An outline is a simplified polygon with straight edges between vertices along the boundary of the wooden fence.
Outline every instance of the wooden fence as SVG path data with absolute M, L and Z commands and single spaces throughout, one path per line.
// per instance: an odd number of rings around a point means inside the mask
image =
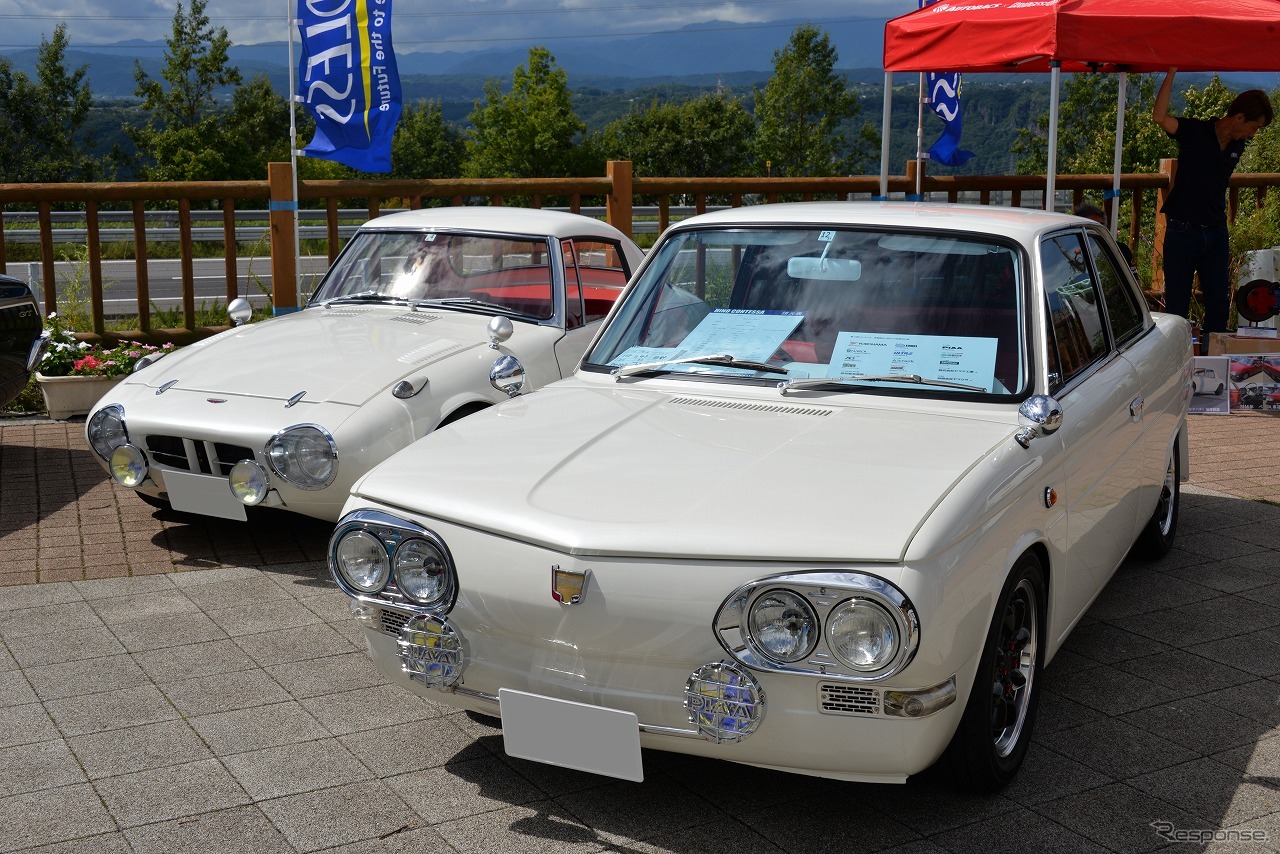
M 218 331 L 196 325 L 192 227 L 193 206 L 222 210 L 226 299 L 238 296 L 236 209 L 269 209 L 273 306 L 278 314 L 298 307 L 292 171 L 290 163 L 274 163 L 265 181 L 47 184 L 0 184 L 0 272 L 7 272 L 4 209 L 36 209 L 44 305 L 57 305 L 54 209 L 81 211 L 93 331 L 92 338 L 187 342 Z M 331 262 L 341 247 L 339 209 L 362 207 L 372 219 L 386 206 L 415 208 L 434 203 L 562 207 L 578 213 L 585 207 L 603 207 L 607 220 L 625 233 L 636 233 L 633 211 L 642 205 L 656 210 L 658 232 L 671 225 L 673 205 L 702 212 L 712 207 L 792 199 L 870 199 L 880 194 L 879 176 L 820 178 L 653 178 L 633 176 L 630 162 L 609 162 L 605 177 L 557 179 L 464 179 L 297 181 L 299 206 L 324 209 L 326 254 Z M 917 162 L 909 162 L 906 174 L 889 178 L 889 199 L 903 198 L 920 188 L 926 200 L 1043 207 L 1044 175 L 960 176 L 917 175 Z M 132 212 L 138 330 L 116 333 L 105 330 L 100 213 L 124 209 Z M 176 207 L 184 325 L 176 329 L 153 329 L 148 278 L 148 209 Z M 1117 230 L 1138 246 L 1144 213 L 1158 209 L 1172 182 L 1175 161 L 1163 161 L 1160 172 L 1121 175 L 1122 206 Z M 1111 189 L 1111 174 L 1057 175 L 1055 202 L 1069 194 L 1072 206 Z M 1234 221 L 1244 189 L 1251 203 L 1260 206 L 1269 188 L 1280 185 L 1280 174 L 1234 174 L 1229 191 L 1229 218 Z M 1162 245 L 1163 221 L 1158 215 L 1150 246 Z

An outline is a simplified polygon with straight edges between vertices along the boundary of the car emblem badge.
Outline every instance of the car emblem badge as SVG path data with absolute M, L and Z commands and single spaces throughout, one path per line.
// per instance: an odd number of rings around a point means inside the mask
M 585 570 L 578 572 L 563 570 L 557 565 L 552 565 L 552 595 L 554 600 L 562 604 L 569 605 L 577 604 L 581 601 L 585 591 L 590 570 Z
M 228 402 L 226 399 L 216 398 L 207 398 L 206 401 L 212 404 L 220 404 Z

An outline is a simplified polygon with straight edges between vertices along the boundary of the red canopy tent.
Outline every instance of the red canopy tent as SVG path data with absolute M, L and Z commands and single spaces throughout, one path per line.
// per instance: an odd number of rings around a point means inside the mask
M 1180 71 L 1273 71 L 1280 67 L 1280 0 L 943 0 L 888 21 L 884 40 L 885 96 L 885 145 L 882 156 L 882 197 L 887 191 L 887 132 L 892 73 L 896 71 L 1001 72 L 1051 72 L 1052 78 L 1048 178 L 1045 207 L 1051 206 L 1056 158 L 1057 110 L 1060 72 L 1100 71 L 1121 73 L 1121 104 L 1118 113 L 1116 155 L 1117 183 L 1123 123 L 1124 75 L 1128 72 L 1161 72 L 1175 66 Z

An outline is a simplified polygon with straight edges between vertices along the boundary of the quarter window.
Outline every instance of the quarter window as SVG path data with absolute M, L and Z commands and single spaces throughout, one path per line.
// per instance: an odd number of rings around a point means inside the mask
M 1116 265 L 1115 260 L 1102 241 L 1095 234 L 1089 234 L 1088 238 L 1092 251 L 1098 278 L 1105 301 L 1105 307 L 1114 340 L 1121 344 L 1137 336 L 1143 328 L 1143 317 L 1134 288 Z

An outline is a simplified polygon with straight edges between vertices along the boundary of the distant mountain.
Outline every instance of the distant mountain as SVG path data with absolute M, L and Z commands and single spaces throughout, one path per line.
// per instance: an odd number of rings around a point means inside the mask
M 767 80 L 772 71 L 774 52 L 785 46 L 795 28 L 807 22 L 797 19 L 758 24 L 709 22 L 659 34 L 596 40 L 569 40 L 548 44 L 559 66 L 567 72 L 572 89 L 628 90 L 676 82 L 697 86 L 723 84 L 739 90 Z M 493 79 L 509 80 L 514 69 L 528 61 L 528 45 L 463 52 L 397 52 L 397 62 L 406 99 L 439 98 L 447 102 L 471 102 L 482 95 L 484 80 Z M 153 77 L 159 76 L 165 50 L 165 42 L 132 40 L 111 45 L 66 51 L 67 67 L 88 66 L 91 89 L 99 99 L 133 98 L 135 85 L 133 77 L 136 60 Z M 821 25 L 838 51 L 838 67 L 854 82 L 876 83 L 882 80 L 883 25 L 874 21 L 847 21 Z M 285 41 L 232 46 L 230 56 L 246 80 L 258 73 L 266 73 L 279 92 L 288 89 L 289 46 Z M 1273 89 L 1280 81 L 1280 74 L 1223 74 L 1233 86 Z M 17 70 L 34 75 L 35 49 L 4 52 Z M 1009 79 L 1010 75 L 988 75 L 994 79 Z

